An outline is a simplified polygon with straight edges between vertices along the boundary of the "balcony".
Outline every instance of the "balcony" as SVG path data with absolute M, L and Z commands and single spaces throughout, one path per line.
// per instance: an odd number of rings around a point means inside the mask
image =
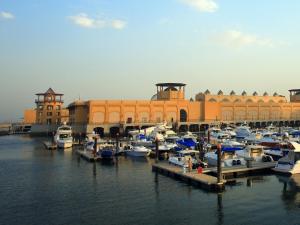
M 49 102 L 53 102 L 64 103 L 64 100 L 59 99 L 53 100 L 49 100 L 45 99 L 47 100 L 41 99 L 36 99 L 35 102 L 37 104 L 45 103 Z

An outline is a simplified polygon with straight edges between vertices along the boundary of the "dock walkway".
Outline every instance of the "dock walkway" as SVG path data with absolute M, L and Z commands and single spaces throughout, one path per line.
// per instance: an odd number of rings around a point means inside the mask
M 152 165 L 152 171 L 161 173 L 162 174 L 175 178 L 179 179 L 191 184 L 202 188 L 207 190 L 214 191 L 219 191 L 224 190 L 225 181 L 218 183 L 216 177 L 212 176 L 203 173 L 198 175 L 197 171 L 193 170 L 192 172 L 188 172 L 184 173 L 182 167 L 171 165 L 167 163 L 157 163 Z
M 83 158 L 90 162 L 100 161 L 101 159 L 101 157 L 99 156 L 95 156 L 90 152 L 82 150 L 76 150 L 76 153 L 82 157 Z

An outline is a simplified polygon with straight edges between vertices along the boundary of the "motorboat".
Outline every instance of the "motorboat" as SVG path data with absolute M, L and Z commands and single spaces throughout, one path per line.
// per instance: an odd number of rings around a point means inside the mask
M 126 150 L 124 150 L 126 154 L 126 155 L 130 156 L 139 157 L 145 157 L 149 155 L 151 151 L 151 150 L 143 146 L 132 146 L 132 147 Z
M 250 127 L 243 125 L 236 128 L 236 138 L 244 139 L 245 138 L 251 135 Z
M 113 148 L 109 147 L 105 147 L 101 149 L 96 153 L 101 156 L 102 159 L 113 159 L 113 157 L 115 153 Z
M 259 145 L 248 145 L 244 150 L 238 151 L 235 153 L 239 156 L 242 157 L 246 160 L 249 160 L 257 162 L 270 162 L 274 161 L 272 157 L 264 153 L 264 147 Z
M 182 138 L 178 140 L 176 141 L 178 142 L 176 142 L 179 147 L 185 148 L 194 149 L 197 144 L 193 138 Z
M 300 172 L 300 144 L 299 144 L 295 142 L 289 142 L 290 146 L 292 150 L 288 152 L 288 154 L 280 159 L 278 160 L 276 166 L 272 169 L 276 172 L 280 172 L 281 173 L 290 175 L 291 174 L 299 174 Z
M 287 155 L 289 151 L 292 151 L 294 147 L 287 142 L 282 142 L 277 146 L 269 148 L 264 148 L 264 153 L 272 157 L 274 161 L 278 161 L 281 158 Z
M 199 167 L 199 166 L 203 167 L 207 167 L 207 164 L 196 159 L 196 155 L 200 153 L 199 152 L 194 150 L 180 150 L 182 151 L 178 151 L 177 154 L 173 155 L 174 156 L 169 157 L 168 162 L 171 164 L 182 167 L 188 167 L 189 161 L 193 162 L 192 163 L 192 168 L 194 169 Z
M 240 148 L 234 147 L 223 147 L 222 145 L 221 154 L 221 166 L 224 167 L 238 166 L 242 165 L 246 165 L 246 162 L 244 158 L 237 155 L 236 152 L 236 151 L 240 150 Z M 207 161 L 209 166 L 217 166 L 218 158 L 217 150 L 215 151 L 205 153 L 204 157 Z
M 235 138 L 237 134 L 236 133 L 233 128 L 229 127 L 225 127 L 222 131 L 224 133 L 229 135 L 231 139 L 232 138 Z
M 58 128 L 55 135 L 54 139 L 57 146 L 59 148 L 65 149 L 66 148 L 71 148 L 73 144 L 72 130 L 71 126 L 69 126 L 65 124 L 61 125 L 63 126 L 58 127 Z

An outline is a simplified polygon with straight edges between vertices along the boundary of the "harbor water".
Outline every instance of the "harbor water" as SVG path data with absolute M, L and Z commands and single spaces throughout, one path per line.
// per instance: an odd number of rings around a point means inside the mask
M 102 162 L 90 163 L 79 157 L 74 150 L 56 151 L 45 150 L 41 138 L 31 138 L 27 136 L 1 136 L 0 141 L 0 224 L 11 225 L 70 225 L 88 224 L 95 225 L 126 225 L 141 224 L 145 225 L 156 224 L 184 225 L 191 224 L 220 225 L 277 224 L 286 225 L 300 224 L 300 176 L 286 177 L 272 174 L 238 179 L 236 183 L 231 185 L 226 185 L 226 191 L 220 194 L 207 192 L 184 183 L 152 172 L 151 167 L 152 159 L 140 159 L 126 158 L 122 156 L 112 162 Z

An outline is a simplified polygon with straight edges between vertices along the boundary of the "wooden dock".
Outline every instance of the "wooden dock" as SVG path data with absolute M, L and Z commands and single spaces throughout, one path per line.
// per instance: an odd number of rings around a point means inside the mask
M 192 172 L 188 172 L 184 173 L 182 167 L 171 165 L 167 163 L 157 163 L 152 165 L 152 171 L 160 173 L 164 175 L 168 176 L 184 181 L 188 183 L 207 190 L 212 191 L 221 191 L 225 189 L 225 179 L 223 182 L 219 183 L 217 182 L 217 178 L 213 176 L 202 173 L 203 174 L 198 174 L 197 171 L 193 170 Z
M 93 157 L 95 156 L 90 152 L 82 150 L 78 150 L 75 152 L 83 158 L 90 162 L 100 161 L 102 159 L 100 158 L 102 157 L 98 156 Z
M 244 166 L 240 166 L 228 167 L 222 168 L 222 174 L 224 179 L 230 178 L 234 178 L 251 175 L 252 174 L 262 173 L 271 172 L 271 169 L 275 167 L 276 163 L 277 162 L 262 162 L 264 163 L 258 162 L 253 162 L 252 166 L 250 167 Z M 203 169 L 203 173 L 207 174 L 211 174 L 215 176 L 217 175 L 217 168 L 215 167 L 211 168 L 207 168 Z
M 48 141 L 47 141 L 43 142 L 43 143 L 46 148 L 46 149 L 50 150 L 54 150 L 57 149 L 57 145 L 55 143 Z
M 236 178 L 255 174 L 259 173 L 263 173 L 272 172 L 271 168 L 275 168 L 276 162 L 269 162 L 259 163 L 257 162 L 253 163 L 251 167 L 243 166 L 236 166 L 232 167 L 222 168 L 222 172 L 223 182 L 221 183 L 217 182 L 217 167 L 209 168 L 205 168 L 201 174 L 198 174 L 196 170 L 189 172 L 184 173 L 182 167 L 177 166 L 169 164 L 165 162 L 161 162 L 152 165 L 152 171 L 158 172 L 164 175 L 175 178 L 200 187 L 212 191 L 221 191 L 225 189 L 225 184 L 228 179 Z

